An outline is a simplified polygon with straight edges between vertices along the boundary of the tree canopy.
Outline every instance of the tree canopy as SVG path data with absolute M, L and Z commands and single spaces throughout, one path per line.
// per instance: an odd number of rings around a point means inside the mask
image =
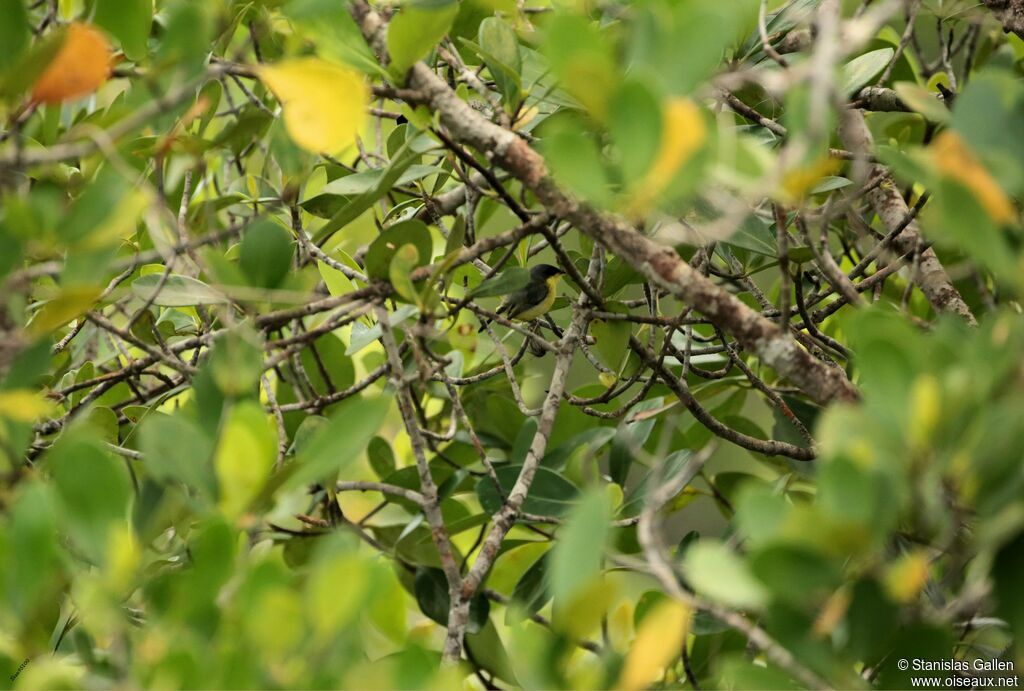
M 1020 0 L 407 0 L 0 0 L 0 673 L 22 688 L 909 688 L 922 670 L 906 661 L 952 661 L 930 686 L 968 686 L 1024 667 L 1024 328 L 1020 301 L 1024 285 L 1024 3 Z M 551 311 L 534 321 L 511 321 L 499 307 L 528 284 L 538 263 L 564 272 Z

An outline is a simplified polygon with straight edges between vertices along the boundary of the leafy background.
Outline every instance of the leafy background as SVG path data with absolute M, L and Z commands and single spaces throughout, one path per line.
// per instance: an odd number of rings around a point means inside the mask
M 1024 9 L 1011 1 L 649 0 L 628 3 L 485 0 L 349 3 L 338 0 L 0 0 L 0 583 L 0 677 L 19 687 L 554 688 L 907 688 L 899 659 L 1024 663 L 1024 501 L 1024 326 L 1021 321 L 1024 110 Z M 516 326 L 492 313 L 541 261 L 567 270 L 550 322 Z

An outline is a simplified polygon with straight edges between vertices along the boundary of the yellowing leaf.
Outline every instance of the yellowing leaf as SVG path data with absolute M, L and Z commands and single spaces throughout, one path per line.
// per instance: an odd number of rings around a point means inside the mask
M 608 637 L 614 648 L 618 651 L 623 651 L 627 650 L 629 642 L 634 637 L 634 617 L 635 609 L 632 602 L 625 601 L 615 608 L 608 618 Z
M 943 175 L 960 183 L 970 191 L 995 221 L 1004 224 L 1013 222 L 1016 216 L 1014 208 L 1004 191 L 988 171 L 978 160 L 957 133 L 949 129 L 937 136 L 932 145 L 932 155 L 936 166 Z
M 902 557 L 888 568 L 884 578 L 884 584 L 887 592 L 896 601 L 905 603 L 914 599 L 925 585 L 929 577 L 929 563 L 928 556 L 922 552 L 913 552 Z
M 117 593 L 124 593 L 132 586 L 140 563 L 141 555 L 140 547 L 132 530 L 126 524 L 117 526 L 111 529 L 108 540 L 107 558 L 104 575 L 107 584 L 111 591 Z
M 98 286 L 75 286 L 64 289 L 50 300 L 33 319 L 29 327 L 29 332 L 33 335 L 44 335 L 64 325 L 88 311 L 99 297 L 102 291 Z
M 325 638 L 333 634 L 347 624 L 368 603 L 367 595 L 372 586 L 372 576 L 371 565 L 360 556 L 353 554 L 337 554 L 329 557 L 314 569 L 305 588 L 309 620 L 318 636 Z M 342 581 L 347 585 L 342 590 L 337 587 Z
M 657 156 L 643 179 L 636 187 L 637 192 L 630 206 L 630 212 L 634 215 L 642 214 L 668 186 L 681 168 L 700 148 L 707 138 L 707 129 L 699 108 L 692 100 L 676 98 L 669 101 L 664 107 L 663 111 L 661 140 Z
M 364 119 L 368 101 L 368 90 L 362 78 L 351 69 L 316 58 L 299 58 L 261 67 L 258 73 L 263 82 L 271 89 L 282 105 L 285 125 L 290 136 L 297 145 L 314 153 L 335 153 L 353 143 Z
M 64 42 L 56 55 L 35 83 L 31 96 L 34 102 L 52 104 L 75 99 L 93 92 L 109 78 L 111 70 L 111 48 L 104 34 L 89 24 L 75 23 L 68 26 Z
M 274 462 L 275 436 L 261 407 L 251 401 L 238 405 L 232 410 L 224 427 L 214 458 L 214 465 L 220 489 L 222 511 L 231 518 L 238 518 L 257 496 L 267 480 Z
M 38 419 L 47 415 L 51 412 L 53 405 L 38 392 L 27 389 L 17 389 L 6 391 L 0 391 L 0 417 L 5 417 L 20 422 L 31 423 Z
M 124 240 L 130 239 L 135 232 L 141 218 L 146 209 L 152 204 L 153 200 L 151 193 L 145 189 L 136 189 L 127 193 L 109 210 L 109 214 L 94 232 L 89 233 L 82 242 L 78 245 L 77 249 L 99 249 Z
M 916 449 L 927 445 L 933 434 L 941 413 L 941 390 L 938 380 L 932 375 L 925 374 L 918 377 L 915 381 L 910 393 L 910 420 L 908 426 L 908 431 L 912 444 Z
M 659 679 L 665 667 L 678 657 L 688 631 L 692 611 L 689 606 L 676 600 L 666 600 L 655 607 L 642 621 L 639 630 L 625 661 L 618 688 L 628 690 L 643 689 Z
M 790 202 L 797 202 L 803 198 L 825 177 L 836 174 L 841 166 L 841 162 L 825 156 L 810 164 L 787 171 L 782 181 L 783 201 Z

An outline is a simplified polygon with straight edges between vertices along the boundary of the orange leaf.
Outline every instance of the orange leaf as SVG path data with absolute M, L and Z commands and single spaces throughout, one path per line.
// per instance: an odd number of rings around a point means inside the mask
M 1015 220 L 1016 214 L 1012 203 L 988 170 L 984 167 L 961 137 L 953 131 L 947 130 L 940 134 L 932 144 L 932 153 L 937 167 L 943 175 L 957 181 L 967 188 L 996 222 L 1003 224 L 1011 223 Z
M 73 23 L 68 26 L 64 41 L 59 51 L 36 82 L 32 91 L 32 100 L 38 103 L 53 104 L 75 99 L 93 92 L 109 78 L 111 71 L 111 48 L 104 34 L 90 25 L 82 23 Z

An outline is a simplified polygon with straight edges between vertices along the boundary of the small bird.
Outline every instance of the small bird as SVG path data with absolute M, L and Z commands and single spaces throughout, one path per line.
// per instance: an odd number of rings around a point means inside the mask
M 530 268 L 530 279 L 528 284 L 523 288 L 509 295 L 498 308 L 497 314 L 507 315 L 511 319 L 519 321 L 530 321 L 546 314 L 551 308 L 557 296 L 556 286 L 559 279 L 564 273 L 560 268 L 547 264 L 540 264 Z M 483 331 L 490 320 L 485 320 L 478 331 Z

